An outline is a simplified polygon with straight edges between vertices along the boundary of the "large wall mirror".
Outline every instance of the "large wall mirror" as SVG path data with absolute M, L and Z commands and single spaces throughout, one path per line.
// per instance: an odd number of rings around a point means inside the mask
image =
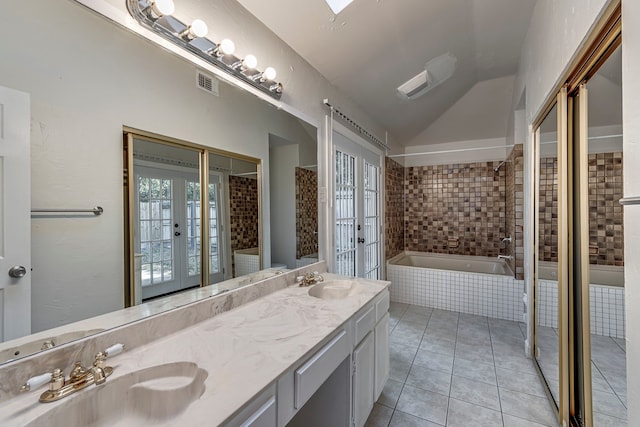
M 0 363 L 73 340 L 248 283 L 256 271 L 291 268 L 317 258 L 317 127 L 240 89 L 220 82 L 217 95 L 199 89 L 196 77 L 200 69 L 68 0 L 54 0 L 45 3 L 15 2 L 2 7 L 0 26 L 6 35 L 20 33 L 24 25 L 38 26 L 39 31 L 25 34 L 20 43 L 1 43 L 0 85 L 23 92 L 30 96 L 31 174 L 31 208 L 104 208 L 103 215 L 31 215 L 31 260 L 29 266 L 31 303 L 22 310 L 32 335 L 8 337 L 0 346 Z M 123 151 L 123 135 L 131 134 L 133 151 Z M 125 180 L 131 185 L 131 197 L 122 197 Z M 123 177 L 123 167 L 129 158 L 133 166 Z M 208 171 L 204 182 L 202 168 Z

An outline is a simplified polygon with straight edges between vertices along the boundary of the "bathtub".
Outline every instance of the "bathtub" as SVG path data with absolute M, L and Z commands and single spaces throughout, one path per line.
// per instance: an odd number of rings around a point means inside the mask
M 476 273 L 512 276 L 512 271 L 504 260 L 490 257 L 482 257 L 433 253 L 427 253 L 410 251 L 406 251 L 388 261 L 390 265 L 394 265 L 445 270 Z
M 624 267 L 620 266 L 592 265 L 589 267 L 590 277 L 590 283 L 593 285 L 600 285 L 622 287 L 624 286 Z M 539 261 L 539 278 L 545 280 L 557 281 L 557 263 L 545 261 Z
M 590 329 L 592 334 L 617 338 L 625 338 L 624 288 L 624 267 L 612 266 L 590 265 L 589 303 L 590 307 Z M 557 328 L 558 322 L 558 296 L 557 263 L 540 261 L 539 265 L 538 290 L 539 301 L 538 310 L 538 322 L 540 326 Z
M 523 298 L 524 281 L 516 280 L 505 261 L 496 258 L 452 255 L 406 251 L 387 261 L 387 279 L 392 282 L 390 292 L 392 301 L 515 321 L 523 321 Z

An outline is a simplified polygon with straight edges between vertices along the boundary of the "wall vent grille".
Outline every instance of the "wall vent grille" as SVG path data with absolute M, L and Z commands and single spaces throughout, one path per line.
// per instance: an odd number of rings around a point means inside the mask
M 218 80 L 211 76 L 206 74 L 199 70 L 197 70 L 196 77 L 196 83 L 199 88 L 207 92 L 216 96 L 220 95 L 219 94 L 218 87 Z

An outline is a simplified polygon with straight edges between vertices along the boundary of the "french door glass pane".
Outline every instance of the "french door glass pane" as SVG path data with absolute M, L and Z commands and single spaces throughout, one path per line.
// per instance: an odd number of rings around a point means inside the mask
M 173 219 L 173 185 L 172 180 L 168 179 L 145 177 L 140 177 L 138 181 L 138 212 L 140 236 L 140 252 L 143 256 L 141 268 L 142 272 L 142 286 L 147 286 L 173 280 L 174 254 L 173 242 L 170 230 Z
M 335 204 L 336 210 L 335 214 L 336 228 L 336 272 L 343 275 L 356 276 L 356 271 L 356 202 L 355 197 L 356 193 L 355 178 L 355 157 L 336 149 L 336 196 Z
M 200 229 L 201 225 L 200 214 L 200 184 L 196 181 L 186 181 L 186 214 L 187 236 L 187 263 L 188 267 L 187 271 L 189 276 L 196 276 L 200 274 Z
M 365 263 L 364 270 L 366 278 L 375 279 L 379 279 L 380 273 L 379 256 L 380 258 L 380 229 L 379 206 L 380 201 L 379 186 L 379 167 L 371 164 L 365 161 L 364 187 L 364 217 L 365 227 L 364 231 L 365 247 Z
M 219 273 L 221 270 L 220 261 L 219 228 L 219 224 L 218 205 L 217 207 L 219 192 L 219 184 L 209 184 L 209 206 L 210 228 L 210 274 Z

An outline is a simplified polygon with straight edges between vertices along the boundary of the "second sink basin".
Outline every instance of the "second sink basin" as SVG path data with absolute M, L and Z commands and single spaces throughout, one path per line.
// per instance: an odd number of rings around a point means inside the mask
M 360 293 L 363 287 L 362 284 L 355 280 L 329 280 L 331 281 L 322 282 L 313 286 L 308 292 L 310 296 L 322 299 L 342 299 Z

